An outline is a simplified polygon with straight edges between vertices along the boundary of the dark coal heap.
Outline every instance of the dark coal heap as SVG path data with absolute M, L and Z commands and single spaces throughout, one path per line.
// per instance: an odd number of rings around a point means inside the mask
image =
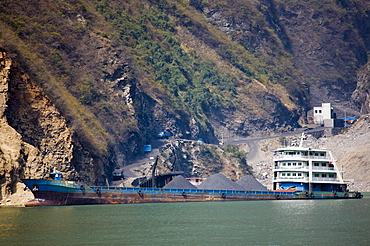
M 167 189 L 197 189 L 196 187 L 191 184 L 188 180 L 183 177 L 184 176 L 178 175 L 180 176 L 177 176 L 171 181 L 162 188 Z
M 247 175 L 235 182 L 239 185 L 242 186 L 245 190 L 252 191 L 267 191 L 267 188 L 264 186 L 257 180 L 252 176 L 251 175 Z
M 220 174 L 216 174 L 209 176 L 202 184 L 198 186 L 198 189 L 202 189 L 219 190 L 245 190 L 243 187 L 227 178 L 224 175 Z

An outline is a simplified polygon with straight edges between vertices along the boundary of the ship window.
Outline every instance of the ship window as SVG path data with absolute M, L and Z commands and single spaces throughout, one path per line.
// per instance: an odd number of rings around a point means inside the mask
M 327 176 L 326 174 L 322 174 L 323 179 L 324 177 L 328 177 Z
M 291 163 L 288 163 L 288 166 L 291 166 Z
M 326 163 L 322 163 L 322 166 L 326 166 Z
M 286 166 L 286 163 L 282 163 L 282 166 Z
M 302 173 L 298 173 L 297 176 L 302 176 Z
M 293 163 L 293 166 L 296 166 L 297 164 L 298 163 Z
M 335 178 L 335 174 L 329 174 L 330 179 L 331 178 Z
M 298 163 L 298 166 L 301 166 L 302 164 L 303 163 Z
M 314 177 L 319 177 L 319 174 L 314 174 Z
M 319 163 L 314 163 L 314 166 L 319 166 Z
M 296 173 L 293 173 L 292 176 L 296 176 Z
M 291 173 L 287 173 L 287 176 L 291 176 Z
M 283 173 L 282 172 L 281 176 L 285 176 L 287 174 Z

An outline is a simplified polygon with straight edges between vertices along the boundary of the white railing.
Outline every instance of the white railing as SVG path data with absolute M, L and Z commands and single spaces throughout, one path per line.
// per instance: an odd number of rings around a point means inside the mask
M 330 159 L 329 156 L 322 156 L 306 155 L 289 155 L 279 154 L 274 155 L 275 159 L 297 159 L 295 160 L 304 159 L 321 159 L 326 160 Z
M 295 180 L 308 181 L 309 179 L 304 177 L 294 176 L 287 176 L 283 177 L 275 177 L 274 180 Z
M 335 170 L 334 167 L 327 167 L 313 166 L 312 170 Z
M 277 170 L 277 169 L 282 170 L 290 169 L 294 170 L 299 169 L 299 170 L 306 169 L 308 170 L 308 167 L 304 166 L 278 166 L 276 167 L 275 165 L 274 169 Z
M 309 169 L 309 167 L 307 166 L 274 166 L 273 170 L 293 170 L 308 171 Z M 315 167 L 315 166 L 311 168 L 313 169 L 311 170 L 316 171 L 335 171 L 335 168 L 333 167 Z
M 334 182 L 332 181 L 338 182 L 340 181 L 335 178 L 319 178 L 315 177 L 311 179 L 313 180 L 311 181 L 321 181 L 319 182 L 323 181 L 327 181 Z

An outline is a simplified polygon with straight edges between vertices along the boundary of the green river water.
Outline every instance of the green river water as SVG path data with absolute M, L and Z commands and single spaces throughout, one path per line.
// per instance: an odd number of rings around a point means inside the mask
M 21 207 L 0 207 L 0 245 L 370 245 L 370 197 L 366 196 L 360 200 L 317 200 L 213 202 L 149 204 L 72 206 L 27 208 Z

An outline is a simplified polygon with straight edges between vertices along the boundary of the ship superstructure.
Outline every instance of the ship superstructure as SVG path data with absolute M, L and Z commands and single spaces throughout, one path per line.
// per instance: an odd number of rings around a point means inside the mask
M 341 173 L 331 152 L 324 148 L 315 149 L 303 147 L 304 134 L 302 134 L 301 141 L 299 146 L 295 146 L 280 148 L 275 151 L 273 171 L 273 190 L 283 190 L 294 189 L 302 191 L 315 192 L 325 191 L 328 192 L 347 192 L 347 186 L 342 177 Z

